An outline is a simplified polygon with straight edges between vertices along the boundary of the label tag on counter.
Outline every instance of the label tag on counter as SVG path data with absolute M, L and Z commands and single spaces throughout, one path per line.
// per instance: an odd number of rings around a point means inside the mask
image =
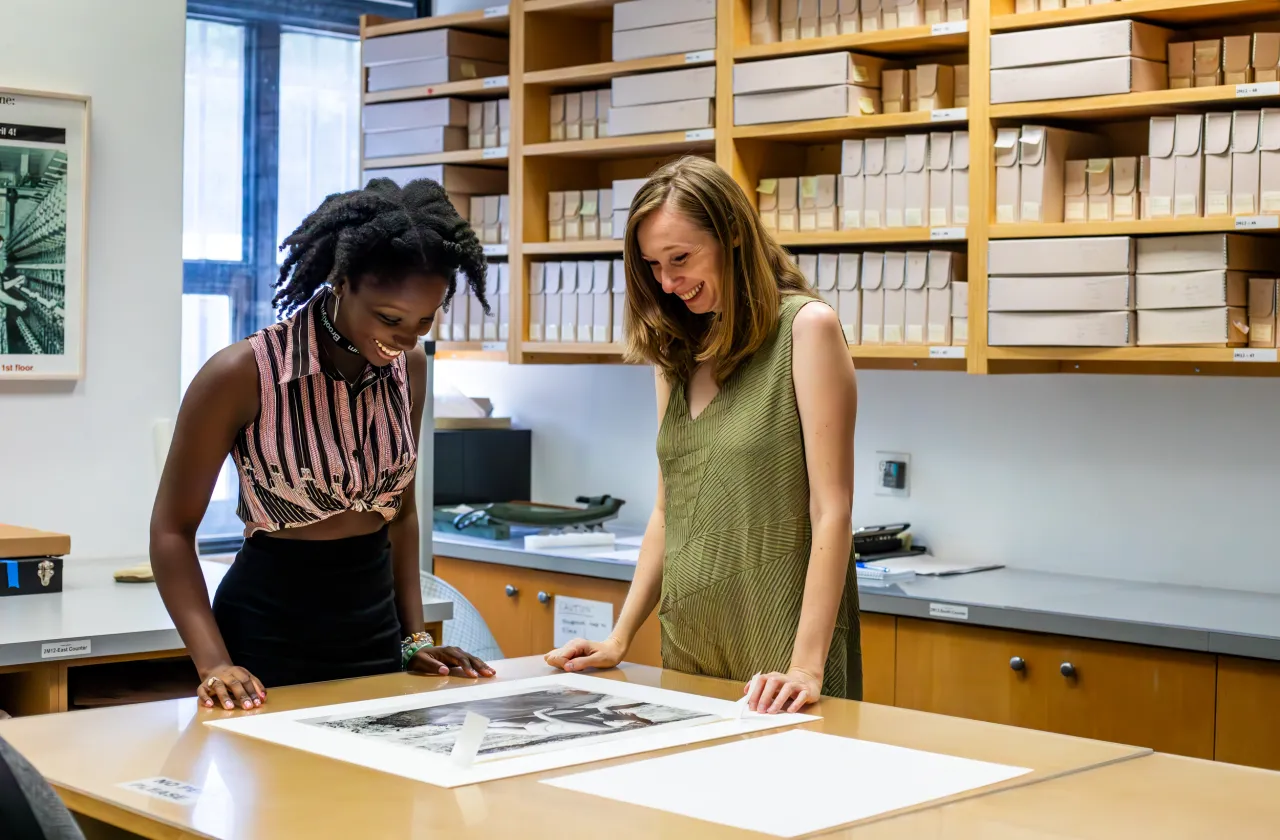
M 702 51 L 687 52 L 684 58 L 684 62 L 688 64 L 707 63 L 715 61 L 715 50 L 700 50 Z
M 1242 98 L 1266 96 L 1280 96 L 1280 82 L 1258 82 L 1260 83 L 1239 84 L 1235 86 L 1235 97 Z
M 930 603 L 929 608 L 929 616 L 936 618 L 941 618 L 965 621 L 968 621 L 968 607 L 964 605 L 943 604 L 937 603 Z
M 962 226 L 953 226 L 949 227 L 930 227 L 930 241 L 947 241 L 964 240 L 966 237 L 966 228 Z
M 91 639 L 57 642 L 48 642 L 42 643 L 41 654 L 42 659 L 86 656 L 91 654 Z
M 485 89 L 496 88 L 505 88 L 509 86 L 509 76 L 502 76 L 486 77 L 483 81 L 482 87 Z
M 502 5 L 498 6 L 484 7 L 483 18 L 509 17 L 509 5 Z
M 1234 229 L 1239 230 L 1272 229 L 1280 228 L 1280 216 L 1270 215 L 1259 215 L 1257 216 L 1236 216 L 1234 219 Z
M 482 343 L 481 348 L 483 352 L 506 352 L 507 348 L 506 342 L 498 341 L 487 341 Z
M 484 255 L 488 257 L 508 256 L 508 246 L 504 244 L 487 244 L 482 246 Z
M 929 349 L 929 358 L 934 359 L 962 359 L 966 358 L 966 346 L 931 346 Z
M 959 108 L 939 109 L 931 110 L 931 122 L 942 122 L 963 121 L 967 121 L 967 107 L 957 107 Z
M 935 36 L 964 33 L 968 31 L 967 19 L 966 21 L 954 21 L 935 23 L 931 25 L 931 35 Z
M 575 639 L 584 639 L 590 641 L 605 641 L 613 630 L 613 603 L 603 602 L 556 595 L 554 609 L 554 632 L 553 643 L 556 648 L 562 647 Z
M 685 141 L 690 142 L 714 139 L 714 129 L 710 128 L 705 129 L 689 130 L 685 132 Z
M 187 805 L 194 804 L 200 796 L 202 791 L 200 787 L 165 777 L 155 777 L 131 782 L 120 783 L 120 787 L 155 798 L 178 804 Z
M 499 159 L 506 158 L 508 155 L 507 147 L 491 147 L 482 150 L 482 159 L 488 160 L 491 159 Z
M 1240 362 L 1277 362 L 1278 358 L 1278 353 L 1277 349 L 1259 348 L 1237 348 L 1233 350 L 1233 361 Z

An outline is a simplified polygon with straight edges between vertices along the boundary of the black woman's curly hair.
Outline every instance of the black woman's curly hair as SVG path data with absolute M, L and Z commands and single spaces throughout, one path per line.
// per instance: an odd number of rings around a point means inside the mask
M 289 251 L 281 267 L 273 303 L 280 317 L 287 317 L 308 302 L 320 287 L 345 280 L 353 284 L 370 275 L 378 282 L 398 283 L 411 273 L 441 276 L 448 282 L 444 305 L 446 310 L 455 292 L 457 271 L 461 271 L 487 315 L 491 311 L 485 295 L 486 263 L 482 245 L 467 221 L 454 208 L 441 184 L 429 179 L 412 180 L 402 188 L 388 178 L 374 178 L 363 189 L 331 194 L 283 242 L 279 249 Z

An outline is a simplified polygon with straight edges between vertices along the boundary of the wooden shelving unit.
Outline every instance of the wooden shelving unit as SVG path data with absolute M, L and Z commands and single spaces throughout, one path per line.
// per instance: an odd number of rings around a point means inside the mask
M 987 346 L 987 243 L 994 239 L 1173 234 L 1237 230 L 1233 217 L 1081 223 L 995 225 L 993 128 L 1039 120 L 1050 124 L 1137 123 L 1151 116 L 1275 106 L 1280 96 L 1241 97 L 1229 86 L 999 105 L 988 102 L 991 33 L 1129 18 L 1172 27 L 1224 34 L 1234 25 L 1278 19 L 1280 0 L 1131 0 L 1028 14 L 1014 14 L 1015 0 L 970 1 L 968 21 L 757 45 L 749 44 L 750 0 L 718 0 L 715 50 L 614 62 L 610 34 L 614 0 L 529 0 L 507 7 L 419 21 L 364 21 L 365 37 L 447 27 L 510 33 L 510 76 L 500 80 L 470 80 L 431 87 L 364 94 L 366 104 L 445 95 L 479 100 L 510 96 L 513 134 L 505 158 L 478 150 L 365 162 L 370 168 L 443 162 L 508 167 L 511 199 L 511 339 L 505 352 L 488 343 L 440 343 L 442 358 L 505 358 L 514 363 L 616 363 L 622 360 L 621 344 L 525 341 L 528 264 L 546 259 L 621 255 L 623 240 L 548 241 L 547 198 L 550 191 L 600 188 L 616 179 L 641 177 L 671 158 L 691 153 L 712 158 L 734 176 L 754 202 L 760 178 L 837 173 L 841 140 L 967 128 L 969 136 L 969 223 L 962 231 L 907 228 L 778 234 L 779 243 L 792 249 L 851 249 L 890 246 L 965 249 L 969 287 L 969 338 L 965 347 L 854 345 L 849 350 L 860 368 L 955 370 L 975 373 L 1110 372 L 1201 375 L 1280 375 L 1280 364 L 1219 347 L 1019 348 Z M 943 113 L 919 112 L 749 126 L 733 126 L 732 68 L 739 62 L 845 50 L 910 62 L 968 63 L 971 96 L 966 110 Z M 710 64 L 716 68 L 715 130 L 549 141 L 548 101 L 552 94 L 604 88 L 621 76 Z M 1266 218 L 1254 232 L 1277 231 Z

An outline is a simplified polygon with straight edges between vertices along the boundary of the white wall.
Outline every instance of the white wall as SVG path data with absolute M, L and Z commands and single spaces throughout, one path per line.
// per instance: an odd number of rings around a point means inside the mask
M 185 0 L 3 0 L 4 47 L 0 51 L 0 84 L 26 89 L 75 92 L 91 96 L 86 379 L 76 385 L 0 383 L 0 521 L 70 533 L 75 557 L 146 555 L 150 509 L 157 479 L 151 438 L 154 420 L 175 416 L 178 397 L 182 274 L 182 165 L 185 16 Z
M 1124 578 L 1280 592 L 1280 520 L 1275 499 L 1280 479 L 1280 445 L 1275 418 L 1280 416 L 1280 386 L 1266 379 L 1076 376 L 971 376 L 955 373 L 861 371 L 854 521 L 859 524 L 911 521 L 916 536 L 941 557 L 995 561 L 1013 566 Z M 609 493 L 625 498 L 628 522 L 644 522 L 654 494 L 656 418 L 651 374 L 647 369 L 605 366 L 513 367 L 497 364 L 441 362 L 439 379 L 471 395 L 492 397 L 496 409 L 534 430 L 534 496 L 545 501 L 568 502 L 577 493 Z M 901 499 L 873 495 L 876 450 L 905 451 L 912 455 L 912 496 Z

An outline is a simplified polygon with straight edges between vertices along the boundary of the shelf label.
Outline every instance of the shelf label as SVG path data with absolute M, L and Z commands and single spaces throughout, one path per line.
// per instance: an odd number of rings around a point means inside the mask
M 509 5 L 501 5 L 497 6 L 486 7 L 483 12 L 483 18 L 509 17 Z
M 491 159 L 499 159 L 506 158 L 508 155 L 507 147 L 496 147 L 492 148 L 486 148 L 482 150 L 482 159 L 488 160 Z
M 965 19 L 964 21 L 955 21 L 935 23 L 931 25 L 931 35 L 935 36 L 964 33 L 968 31 L 968 23 Z
M 507 347 L 505 342 L 497 341 L 487 341 L 481 343 L 481 350 L 485 352 L 506 352 Z
M 1235 97 L 1240 98 L 1268 96 L 1280 96 L 1280 82 L 1258 82 L 1260 83 L 1242 84 L 1235 85 Z
M 504 244 L 485 244 L 483 248 L 484 255 L 492 257 L 507 256 L 508 252 L 508 246 Z
M 960 227 L 930 227 L 930 241 L 947 241 L 964 240 L 966 237 L 966 227 L 958 226 Z
M 937 618 L 944 618 L 964 621 L 968 621 L 968 607 L 964 605 L 959 605 L 935 603 L 930 603 L 929 608 L 929 616 Z
M 690 64 L 714 62 L 715 58 L 715 50 L 700 50 L 702 51 L 687 52 L 684 59 L 686 64 Z
M 931 110 L 931 122 L 939 122 L 967 121 L 967 107 L 958 107 L 960 108 L 940 109 Z
M 962 359 L 966 358 L 966 347 L 962 346 L 931 346 L 929 349 L 929 358 L 934 359 Z
M 1234 220 L 1234 228 L 1237 230 L 1249 230 L 1272 229 L 1280 228 L 1280 216 L 1270 215 L 1263 215 L 1259 216 L 1237 216 Z
M 1278 362 L 1278 353 L 1277 349 L 1258 348 L 1238 348 L 1233 350 L 1233 361 L 1240 362 Z
M 509 77 L 505 75 L 502 76 L 488 77 L 483 80 L 483 89 L 500 88 L 505 88 L 509 86 Z
M 42 643 L 41 652 L 41 659 L 87 656 L 91 654 L 91 639 L 59 642 L 48 642 Z
M 705 129 L 691 130 L 685 132 L 685 141 L 697 141 L 714 139 L 714 129 L 709 128 Z

